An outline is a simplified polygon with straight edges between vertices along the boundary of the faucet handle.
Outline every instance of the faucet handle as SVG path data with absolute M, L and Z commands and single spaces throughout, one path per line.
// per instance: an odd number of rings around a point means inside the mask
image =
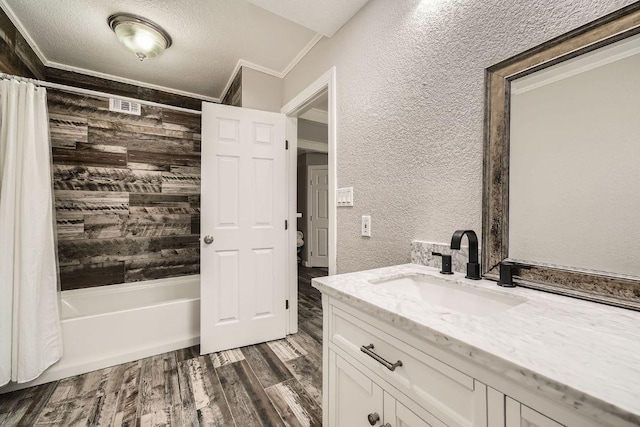
M 517 270 L 524 269 L 528 270 L 532 268 L 529 266 L 520 264 L 509 261 L 504 261 L 500 263 L 500 276 L 499 280 L 497 284 L 503 287 L 513 287 L 517 286 L 513 283 L 513 275 Z
M 452 269 L 452 257 L 453 256 L 444 254 L 437 252 L 432 252 L 432 255 L 436 256 L 440 256 L 442 259 L 441 269 L 440 273 L 443 274 L 449 275 L 453 274 Z

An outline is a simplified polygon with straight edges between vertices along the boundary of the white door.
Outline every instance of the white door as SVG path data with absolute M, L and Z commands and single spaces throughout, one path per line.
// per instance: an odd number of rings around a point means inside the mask
M 309 267 L 328 267 L 328 251 L 329 221 L 328 216 L 329 212 L 328 201 L 328 166 L 309 166 L 308 174 L 310 183 L 309 190 L 309 210 L 310 214 L 309 221 L 310 244 Z
M 286 211 L 285 138 L 285 115 L 204 102 L 202 111 L 201 268 L 201 354 L 248 345 L 284 337 L 286 325 L 285 226 Z

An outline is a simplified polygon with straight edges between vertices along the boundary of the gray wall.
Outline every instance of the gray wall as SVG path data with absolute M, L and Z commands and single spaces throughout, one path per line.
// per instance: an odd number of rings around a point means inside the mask
M 282 104 L 282 79 L 255 70 L 247 67 L 242 67 L 242 96 L 241 107 L 276 112 L 280 112 Z
M 409 240 L 416 239 L 446 243 L 455 229 L 471 228 L 481 232 L 484 69 L 491 65 L 633 2 L 620 0 L 541 0 L 534 2 L 507 0 L 474 1 L 466 0 L 372 0 L 332 38 L 321 40 L 283 80 L 283 103 L 287 102 L 335 64 L 337 72 L 337 186 L 354 186 L 355 207 L 338 209 L 338 272 L 347 272 L 409 261 Z M 372 238 L 360 238 L 360 215 L 372 215 Z
M 298 119 L 298 138 L 301 139 L 319 142 L 328 143 L 328 128 L 327 124 L 307 120 L 303 119 Z
M 303 212 L 303 217 L 297 219 L 297 229 L 303 232 L 304 236 L 305 246 L 301 255 L 303 260 L 307 260 L 308 247 L 307 246 L 307 190 L 308 172 L 307 167 L 313 165 L 324 165 L 328 164 L 328 155 L 319 153 L 306 153 L 298 155 L 297 168 L 297 212 Z

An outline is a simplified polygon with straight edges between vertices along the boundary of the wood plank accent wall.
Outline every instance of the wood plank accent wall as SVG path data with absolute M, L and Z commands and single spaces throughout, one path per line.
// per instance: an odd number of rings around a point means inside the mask
M 50 67 L 46 67 L 46 81 L 56 83 L 117 95 L 186 108 L 201 111 L 202 100 L 194 98 L 139 86 L 72 72 Z M 133 60 L 138 61 L 134 56 Z
M 28 44 L 22 35 L 13 24 L 4 11 L 0 9 L 0 72 L 25 77 L 42 79 L 45 75 L 45 67 L 35 53 Z
M 78 95 L 50 89 L 48 95 L 53 161 L 53 175 L 61 287 L 65 290 L 199 273 L 200 183 L 200 116 L 143 105 L 141 116 L 109 112 L 107 98 Z
M 229 88 L 226 93 L 222 98 L 221 104 L 242 107 L 242 67 L 240 67 L 233 80 Z

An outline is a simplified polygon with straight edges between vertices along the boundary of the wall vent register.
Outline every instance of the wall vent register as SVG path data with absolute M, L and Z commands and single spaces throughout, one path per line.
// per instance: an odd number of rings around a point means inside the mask
M 109 98 L 109 110 L 112 111 L 117 112 L 134 115 L 141 115 L 141 104 L 136 102 L 129 101 L 116 98 Z

